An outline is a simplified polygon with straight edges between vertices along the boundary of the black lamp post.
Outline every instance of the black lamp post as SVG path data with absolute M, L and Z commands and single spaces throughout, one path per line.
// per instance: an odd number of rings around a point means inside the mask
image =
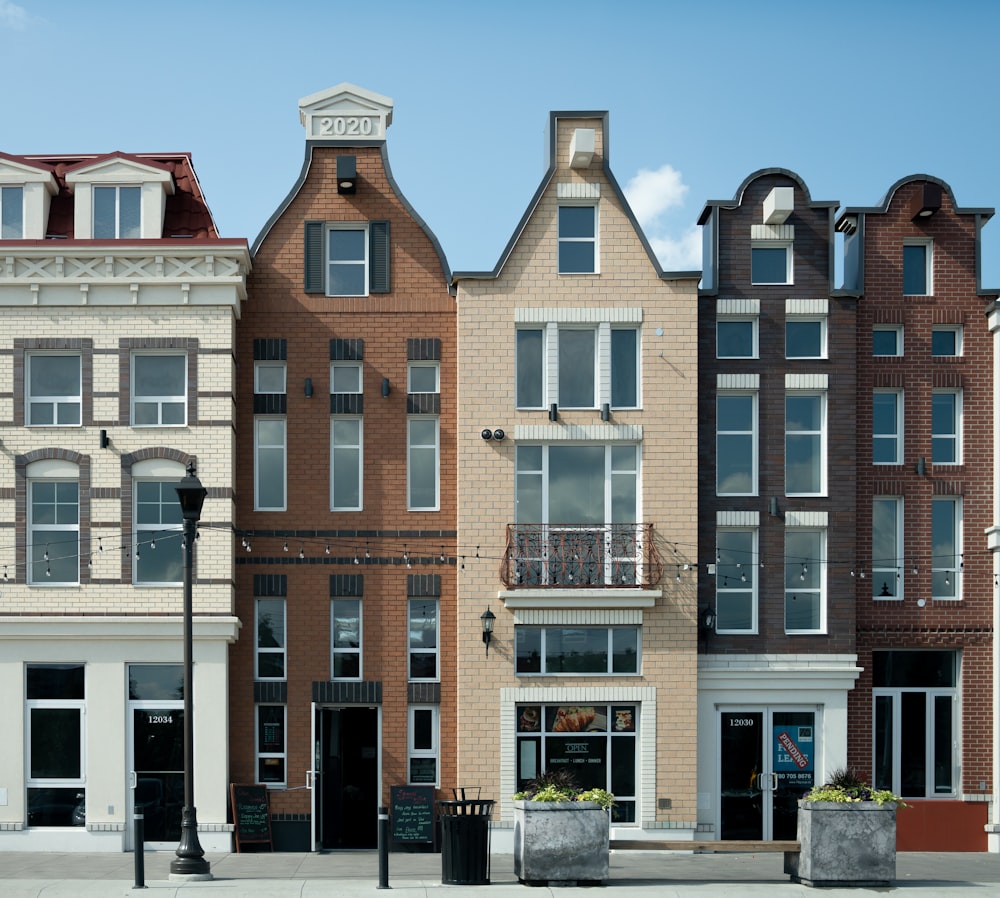
M 170 862 L 170 875 L 196 879 L 211 879 L 210 864 L 204 858 L 204 852 L 198 839 L 196 809 L 194 805 L 193 772 L 194 759 L 193 722 L 193 561 L 197 524 L 200 518 L 207 491 L 195 475 L 194 463 L 189 463 L 186 475 L 176 488 L 182 510 L 184 547 L 183 691 L 184 767 L 184 805 L 182 810 L 181 837 L 176 853 L 177 857 Z

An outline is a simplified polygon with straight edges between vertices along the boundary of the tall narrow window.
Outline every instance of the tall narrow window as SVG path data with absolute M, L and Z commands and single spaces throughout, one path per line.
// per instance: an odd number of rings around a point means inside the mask
M 81 354 L 39 353 L 26 354 L 26 423 L 30 426 L 73 426 L 81 424 L 82 393 Z
M 902 460 L 902 393 L 895 391 L 876 391 L 873 395 L 872 427 L 873 431 L 872 460 L 874 464 L 900 464 Z
M 558 335 L 559 357 L 559 406 L 567 408 L 595 408 L 596 330 L 590 329 L 560 328 Z
M 366 227 L 331 226 L 327 232 L 328 250 L 327 294 L 331 296 L 368 296 L 368 240 Z
M 95 239 L 134 239 L 141 237 L 141 188 L 137 186 L 100 187 L 94 186 L 93 191 L 93 235 Z
M 255 510 L 282 511 L 286 510 L 286 421 L 284 417 L 273 417 L 257 416 L 255 420 Z
M 717 445 L 716 458 L 718 495 L 756 495 L 757 489 L 756 393 L 720 393 L 717 397 Z
M 135 510 L 135 544 L 133 548 L 134 566 L 134 583 L 139 584 L 164 584 L 175 585 L 182 582 L 183 574 L 182 545 L 182 519 L 180 502 L 176 491 L 177 481 L 140 481 L 134 482 Z
M 931 272 L 932 245 L 927 241 L 918 243 L 904 244 L 902 248 L 903 290 L 903 295 L 928 295 L 932 293 Z
M 435 681 L 439 679 L 439 643 L 438 600 L 430 597 L 408 599 L 409 619 L 409 663 L 408 668 L 410 681 Z
M 28 526 L 29 582 L 35 585 L 70 585 L 79 583 L 79 485 L 77 481 L 39 479 L 29 481 L 29 517 Z
M 933 498 L 932 503 L 931 537 L 932 561 L 932 599 L 960 599 L 962 595 L 960 578 L 962 571 L 962 507 L 960 498 L 949 497 L 947 498 Z
M 634 408 L 639 406 L 638 373 L 639 369 L 638 358 L 638 331 L 633 328 L 616 328 L 611 330 L 611 405 L 615 408 Z
M 790 633 L 823 633 L 826 628 L 825 575 L 826 531 L 794 527 L 785 529 L 785 632 Z
M 720 632 L 741 633 L 757 633 L 757 594 L 756 589 L 757 529 L 719 529 L 716 533 L 717 554 L 716 573 L 716 630 Z
M 439 420 L 437 416 L 409 416 L 408 421 L 408 467 L 407 472 L 408 510 L 439 511 Z
M 258 680 L 284 680 L 286 676 L 286 625 L 285 618 L 286 604 L 284 598 L 257 598 L 256 603 L 256 654 L 255 675 Z
M 873 599 L 899 599 L 903 597 L 902 588 L 903 563 L 902 554 L 902 500 L 898 498 L 877 497 L 873 499 L 872 518 L 872 557 L 871 562 Z
M 132 426 L 182 426 L 186 424 L 187 391 L 187 356 L 182 354 L 137 354 L 133 356 L 132 386 Z
M 786 422 L 785 451 L 785 495 L 824 495 L 826 490 L 825 469 L 825 394 L 810 394 L 798 392 L 788 392 L 785 399 Z
M 331 601 L 332 629 L 332 679 L 359 680 L 362 675 L 362 657 L 361 600 L 354 598 L 336 598 Z
M 597 207 L 592 205 L 572 206 L 559 206 L 558 215 L 558 270 L 560 274 L 575 273 L 597 273 Z
M 275 787 L 286 785 L 286 724 L 287 710 L 285 705 L 269 705 L 261 704 L 256 706 L 257 726 L 257 783 Z
M 932 396 L 932 463 L 937 464 L 959 464 L 961 459 L 961 394 L 957 391 L 935 391 Z
M 541 408 L 544 404 L 544 359 L 545 331 L 541 329 L 529 329 L 521 328 L 517 330 L 516 343 L 516 403 L 518 408 Z
M 350 417 L 335 415 L 331 420 L 331 511 L 356 511 L 362 509 L 362 469 L 363 457 L 362 434 L 362 419 L 358 417 Z
M 18 186 L 0 187 L 0 239 L 22 239 L 24 234 L 23 188 Z
M 425 707 L 411 706 L 409 710 L 408 743 L 408 783 L 413 784 L 437 785 L 438 781 L 439 727 L 439 710 L 437 706 L 429 706 Z

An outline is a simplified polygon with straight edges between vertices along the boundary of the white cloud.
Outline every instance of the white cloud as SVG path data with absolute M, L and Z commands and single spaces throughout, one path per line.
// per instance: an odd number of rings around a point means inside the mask
M 689 271 L 702 269 L 702 236 L 700 227 L 690 226 L 680 238 L 676 238 L 666 235 L 655 236 L 647 234 L 651 246 L 663 269 L 667 271 Z
M 681 173 L 667 163 L 654 172 L 642 168 L 625 186 L 624 191 L 637 218 L 644 229 L 654 226 L 661 214 L 671 209 L 683 206 L 688 187 L 683 183 Z
M 0 27 L 5 27 L 20 31 L 26 29 L 29 21 L 29 17 L 27 11 L 22 7 L 8 0 L 0 0 Z

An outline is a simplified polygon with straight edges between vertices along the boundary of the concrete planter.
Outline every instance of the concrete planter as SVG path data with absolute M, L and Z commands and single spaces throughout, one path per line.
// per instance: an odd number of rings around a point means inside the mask
M 515 800 L 514 869 L 519 881 L 532 884 L 593 884 L 607 881 L 609 866 L 609 812 L 593 802 L 539 802 Z
M 843 804 L 832 802 L 813 802 L 799 801 L 797 832 L 801 848 L 799 854 L 786 853 L 785 870 L 796 880 L 810 886 L 888 886 L 896 878 L 896 803 L 879 804 L 869 801 Z

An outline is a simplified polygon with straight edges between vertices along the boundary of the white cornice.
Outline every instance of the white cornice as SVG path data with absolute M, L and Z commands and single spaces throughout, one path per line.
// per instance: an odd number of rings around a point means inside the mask
M 184 632 L 182 616 L 159 617 L 133 616 L 96 616 L 36 616 L 0 617 L 0 641 L 17 640 L 66 641 L 161 640 L 180 641 Z M 230 616 L 208 617 L 196 615 L 193 620 L 193 639 L 218 641 L 236 642 L 241 624 L 239 619 Z

